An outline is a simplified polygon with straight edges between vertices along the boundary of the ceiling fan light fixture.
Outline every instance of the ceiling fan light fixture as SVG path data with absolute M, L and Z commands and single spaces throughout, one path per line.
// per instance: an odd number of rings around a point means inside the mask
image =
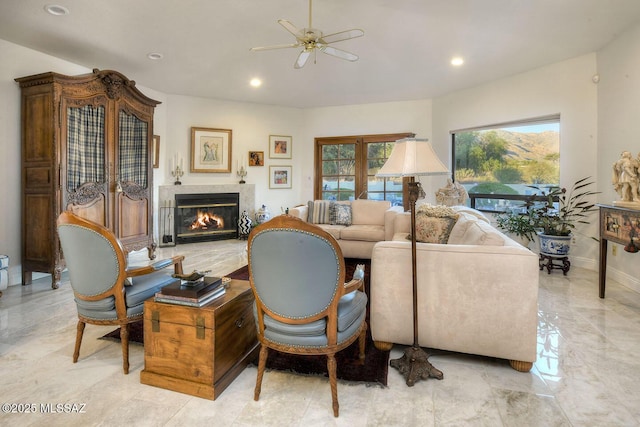
M 297 69 L 304 67 L 313 52 L 315 61 L 315 56 L 318 50 L 325 54 L 349 61 L 353 62 L 359 59 L 358 55 L 329 46 L 334 43 L 364 36 L 364 31 L 360 29 L 351 29 L 326 35 L 320 30 L 312 26 L 312 0 L 309 0 L 309 18 L 308 27 L 300 29 L 289 21 L 284 19 L 277 20 L 281 26 L 295 37 L 296 42 L 288 45 L 275 45 L 249 48 L 252 51 L 257 51 L 278 49 L 285 48 L 302 48 L 298 55 L 294 64 L 294 68 Z

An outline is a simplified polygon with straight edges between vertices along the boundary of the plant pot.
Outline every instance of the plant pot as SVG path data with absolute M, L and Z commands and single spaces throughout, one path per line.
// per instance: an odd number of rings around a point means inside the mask
M 569 252 L 572 236 L 563 236 L 549 235 L 542 233 L 538 233 L 540 252 L 542 254 L 554 256 L 561 257 L 567 256 Z

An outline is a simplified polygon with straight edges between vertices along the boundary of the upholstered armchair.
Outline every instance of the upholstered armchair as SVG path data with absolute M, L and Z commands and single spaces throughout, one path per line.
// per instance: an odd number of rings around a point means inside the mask
M 74 364 L 78 360 L 85 324 L 106 325 L 119 325 L 123 357 L 123 370 L 126 375 L 129 370 L 128 348 L 130 324 L 143 319 L 143 302 L 152 296 L 164 286 L 172 282 L 171 271 L 161 270 L 174 265 L 174 272 L 181 274 L 184 256 L 178 256 L 134 269 L 127 269 L 127 257 L 119 241 L 109 229 L 68 212 L 62 212 L 58 218 L 57 227 L 61 245 L 75 298 L 78 316 L 77 333 L 73 359 Z
M 326 355 L 331 389 L 334 416 L 339 416 L 335 353 L 347 347 L 359 338 L 360 360 L 364 364 L 367 296 L 363 291 L 363 278 L 354 279 L 345 284 L 345 270 L 344 259 L 339 245 L 329 233 L 316 226 L 289 215 L 281 215 L 255 228 L 249 235 L 248 252 L 250 282 L 255 298 L 255 317 L 259 340 L 261 345 L 254 399 L 258 401 L 269 349 L 281 352 L 304 355 Z

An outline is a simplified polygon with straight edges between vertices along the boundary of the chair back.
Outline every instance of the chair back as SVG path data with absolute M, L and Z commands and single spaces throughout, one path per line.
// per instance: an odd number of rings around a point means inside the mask
M 337 302 L 342 295 L 345 276 L 344 260 L 340 247 L 331 235 L 320 228 L 288 215 L 281 215 L 257 227 L 249 236 L 248 250 L 250 281 L 256 297 L 257 305 L 269 315 L 283 322 L 298 323 L 308 322 L 324 317 L 332 310 L 337 312 Z
M 70 212 L 63 212 L 58 219 L 58 233 L 66 264 L 68 269 L 71 285 L 77 298 L 87 300 L 96 300 L 114 294 L 113 288 L 116 284 L 124 282 L 126 275 L 126 260 L 123 249 L 114 234 L 105 227 L 82 218 Z

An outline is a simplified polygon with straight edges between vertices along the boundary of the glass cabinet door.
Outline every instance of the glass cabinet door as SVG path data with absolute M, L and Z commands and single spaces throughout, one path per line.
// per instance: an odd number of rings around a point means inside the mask
M 84 184 L 90 182 L 96 182 L 101 183 L 105 182 L 105 106 L 97 106 L 87 105 L 82 107 L 67 107 L 67 191 L 74 191 Z
M 147 188 L 148 184 L 148 124 L 134 115 L 121 110 L 119 113 L 119 146 L 118 150 L 119 176 L 120 183 L 134 183 L 143 188 Z

